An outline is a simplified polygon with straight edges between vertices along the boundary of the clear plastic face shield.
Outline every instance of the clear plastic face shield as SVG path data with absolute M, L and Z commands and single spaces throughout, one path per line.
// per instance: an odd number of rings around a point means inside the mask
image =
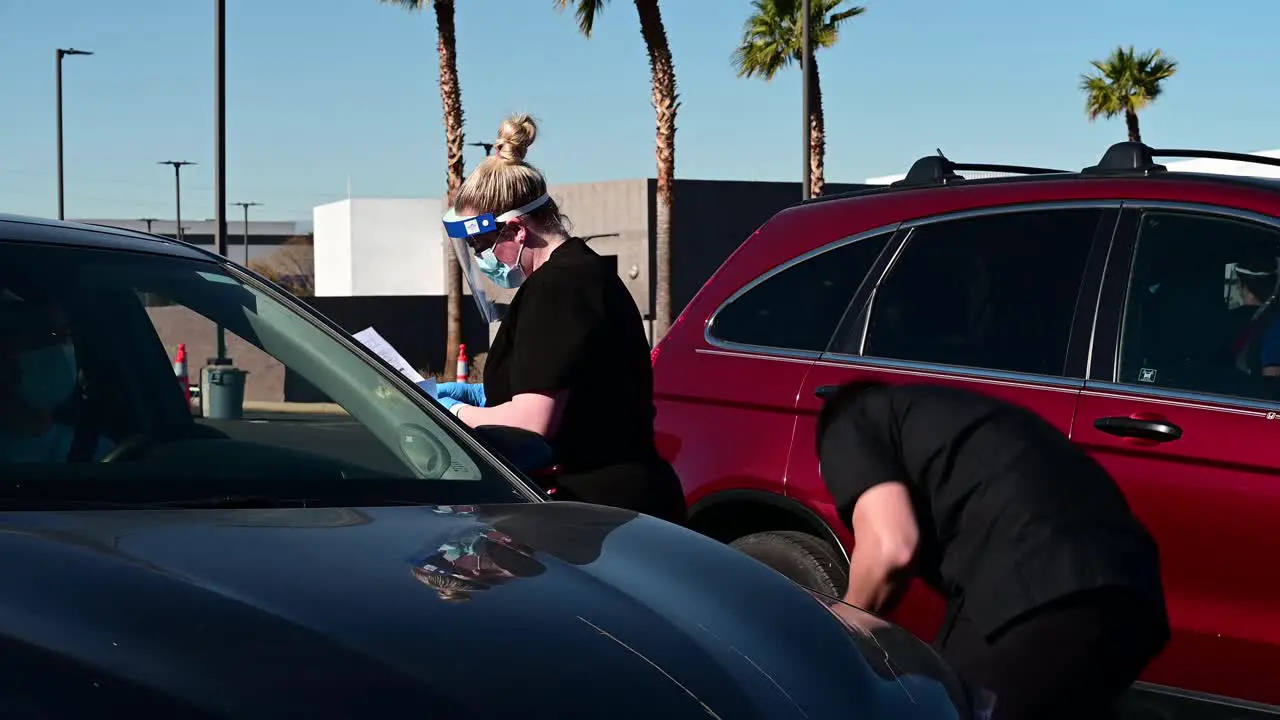
M 1236 264 L 1232 269 L 1236 286 L 1236 291 L 1240 297 L 1242 304 L 1245 296 L 1245 291 L 1252 287 L 1249 292 L 1259 304 L 1259 308 L 1255 315 L 1259 314 L 1273 303 L 1280 292 L 1280 287 L 1276 283 L 1278 267 L 1267 268 L 1263 267 L 1246 268 Z
M 507 297 L 524 281 L 524 273 L 520 260 L 525 248 L 520 247 L 515 257 L 506 262 L 498 258 L 494 250 L 499 242 L 499 232 L 507 222 L 532 212 L 550 201 L 550 197 L 545 194 L 532 202 L 497 215 L 489 213 L 472 216 L 460 216 L 451 208 L 445 213 L 442 220 L 445 232 L 450 240 L 457 260 L 482 317 L 490 324 L 501 320 L 502 313 L 496 298 Z

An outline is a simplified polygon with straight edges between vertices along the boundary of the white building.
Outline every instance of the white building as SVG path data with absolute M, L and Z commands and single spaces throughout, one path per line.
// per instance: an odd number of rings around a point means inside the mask
M 1187 172 L 1234 175 L 1269 178 L 1280 178 L 1280 167 L 1243 162 L 1214 159 L 1193 159 L 1165 161 L 1158 157 L 1156 162 L 1165 165 L 1170 172 Z M 864 182 L 874 185 L 886 185 L 904 179 L 905 173 L 871 178 Z M 962 176 L 971 179 L 1010 176 L 1017 174 L 986 172 L 971 172 L 961 171 Z M 1256 151 L 1248 154 L 1271 158 L 1280 158 L 1280 150 Z M 1082 163 L 1081 168 L 1093 163 Z
M 1157 161 L 1166 166 L 1169 171 L 1223 174 L 1267 178 L 1280 178 L 1280 167 L 1236 161 L 1213 159 L 1190 159 L 1165 162 L 1157 157 Z M 1247 154 L 1270 158 L 1280 158 L 1280 150 L 1255 151 Z
M 349 199 L 318 206 L 313 209 L 315 282 L 315 295 L 323 296 L 440 296 L 445 294 L 444 264 L 446 259 L 443 229 L 440 220 L 444 207 L 439 199 Z

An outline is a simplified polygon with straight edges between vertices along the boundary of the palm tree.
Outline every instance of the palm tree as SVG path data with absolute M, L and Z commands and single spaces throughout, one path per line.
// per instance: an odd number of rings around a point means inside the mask
M 671 240 L 671 216 L 674 198 L 676 114 L 679 106 L 673 59 L 662 18 L 658 0 L 634 0 L 642 35 L 646 45 L 651 71 L 652 101 L 656 114 L 656 155 L 657 163 L 655 236 L 655 286 L 653 336 L 655 342 L 665 334 L 671 322 L 670 244 Z M 587 38 L 591 36 L 597 16 L 602 12 L 608 0 L 553 0 L 557 9 L 563 11 L 572 1 L 580 30 Z
M 797 0 L 753 0 L 753 13 L 746 22 L 741 43 L 731 57 L 739 77 L 761 77 L 770 82 L 778 72 L 794 63 L 802 65 L 803 44 L 802 3 Z M 862 14 L 866 8 L 857 6 L 840 9 L 845 0 L 810 0 L 810 41 L 815 52 L 810 70 L 809 127 L 811 141 L 810 158 L 810 194 L 814 197 L 820 196 L 824 188 L 825 126 L 816 50 L 833 46 L 838 40 L 840 26 L 847 20 Z
M 463 146 L 464 142 L 463 121 L 464 117 L 457 66 L 455 16 L 455 0 L 429 0 L 435 14 L 437 27 L 437 49 L 439 64 L 439 84 L 443 110 L 447 150 L 447 202 L 451 204 L 464 179 Z M 452 244 L 446 242 L 445 263 L 447 302 L 447 331 L 444 376 L 447 381 L 455 380 L 459 345 L 462 341 L 462 282 L 460 266 L 453 254 Z M 428 4 L 428 0 L 380 0 L 380 2 L 399 6 L 409 11 L 421 11 Z
M 1091 123 L 1100 116 L 1109 119 L 1123 114 L 1126 121 L 1129 141 L 1142 142 L 1137 113 L 1159 98 L 1162 91 L 1162 83 L 1177 72 L 1177 62 L 1158 49 L 1139 54 L 1130 46 L 1116 48 L 1106 60 L 1090 62 L 1097 72 L 1091 75 L 1082 75 L 1080 87 L 1086 93 L 1086 113 Z

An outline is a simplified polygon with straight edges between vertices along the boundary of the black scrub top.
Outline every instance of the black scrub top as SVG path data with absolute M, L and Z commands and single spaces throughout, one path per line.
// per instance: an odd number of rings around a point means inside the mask
M 655 457 L 653 383 L 647 335 L 635 302 L 614 269 L 579 238 L 571 238 L 553 251 L 547 261 L 526 279 L 514 296 L 489 351 L 484 370 L 486 404 L 492 406 L 507 402 L 516 394 L 570 392 L 558 431 L 550 440 L 559 462 L 567 473 L 587 472 L 611 465 L 648 462 Z
M 1109 587 L 1126 587 L 1164 608 L 1156 545 L 1106 471 L 1054 427 L 1029 410 L 962 389 L 930 385 L 870 387 L 831 422 L 819 448 L 821 473 L 845 522 L 849 524 L 855 501 L 869 488 L 885 482 L 901 482 L 910 489 L 922 539 L 917 560 L 921 577 L 952 599 L 952 610 L 970 618 L 984 635 L 995 632 L 1025 613 L 1076 592 Z

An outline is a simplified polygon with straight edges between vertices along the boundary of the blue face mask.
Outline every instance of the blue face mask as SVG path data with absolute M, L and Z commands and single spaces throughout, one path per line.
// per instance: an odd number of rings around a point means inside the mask
M 33 350 L 19 356 L 18 361 L 21 374 L 21 382 L 17 390 L 18 397 L 33 409 L 45 412 L 51 412 L 66 402 L 76 388 L 78 377 L 78 370 L 73 346 L 69 344 L 58 344 Z
M 526 278 L 523 269 L 519 263 L 525 246 L 522 245 L 519 251 L 514 265 L 509 266 L 500 262 L 496 256 L 493 249 L 489 248 L 481 252 L 476 261 L 476 267 L 486 276 L 498 286 L 507 289 L 514 289 L 519 287 Z

